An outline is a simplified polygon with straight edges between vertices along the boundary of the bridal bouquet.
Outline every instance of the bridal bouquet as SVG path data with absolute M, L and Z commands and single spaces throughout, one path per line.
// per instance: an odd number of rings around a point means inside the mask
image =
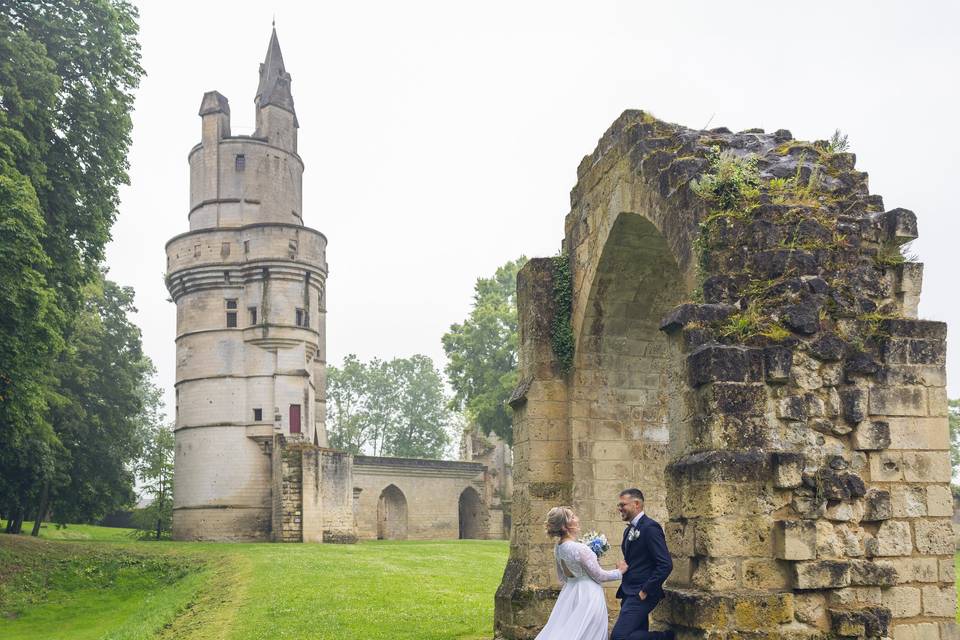
M 594 531 L 590 531 L 581 537 L 578 541 L 584 544 L 594 552 L 598 559 L 611 548 L 605 535 Z

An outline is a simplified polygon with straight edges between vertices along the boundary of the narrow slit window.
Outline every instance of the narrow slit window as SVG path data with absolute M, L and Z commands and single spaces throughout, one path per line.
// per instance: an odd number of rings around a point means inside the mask
M 241 172 L 245 170 L 245 154 L 237 154 L 235 158 L 235 167 L 236 171 Z
M 303 327 L 307 326 L 307 315 L 304 309 L 297 307 L 295 315 L 295 322 L 297 326 Z
M 258 320 L 258 309 L 256 306 L 248 307 L 250 325 L 256 325 Z
M 253 411 L 254 421 L 259 422 L 263 420 L 263 413 L 262 408 L 254 408 Z

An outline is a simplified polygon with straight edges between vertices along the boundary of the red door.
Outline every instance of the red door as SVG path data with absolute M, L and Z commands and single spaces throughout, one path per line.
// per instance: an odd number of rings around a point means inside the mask
M 301 408 L 299 404 L 292 404 L 290 407 L 289 413 L 290 433 L 301 433 Z

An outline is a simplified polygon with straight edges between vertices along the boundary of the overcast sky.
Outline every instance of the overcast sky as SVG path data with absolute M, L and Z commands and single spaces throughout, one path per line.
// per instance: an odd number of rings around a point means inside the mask
M 861 170 L 869 171 L 871 191 L 884 196 L 886 208 L 905 207 L 918 213 L 920 237 L 912 249 L 926 265 L 920 316 L 960 325 L 956 293 L 959 216 L 953 195 L 960 176 L 958 3 L 951 2 L 690 2 L 436 1 L 344 2 L 140 0 L 141 43 L 146 76 L 137 94 L 130 173 L 107 258 L 112 279 L 136 288 L 137 318 L 170 406 L 174 376 L 175 309 L 163 285 L 165 241 L 188 228 L 188 151 L 200 138 L 199 106 L 203 92 L 216 89 L 230 99 L 234 134 L 253 132 L 253 99 L 274 16 L 299 118 L 299 152 L 304 161 L 304 222 L 328 236 L 328 360 L 337 365 L 348 352 L 366 359 L 427 354 L 442 368 L 441 334 L 468 314 L 474 280 L 516 256 L 552 256 L 559 248 L 577 165 L 622 110 L 642 107 L 660 118 L 692 127 L 789 129 L 799 139 L 826 139 L 837 127 L 848 133 Z M 949 346 L 949 391 L 960 396 L 960 329 L 952 328 Z

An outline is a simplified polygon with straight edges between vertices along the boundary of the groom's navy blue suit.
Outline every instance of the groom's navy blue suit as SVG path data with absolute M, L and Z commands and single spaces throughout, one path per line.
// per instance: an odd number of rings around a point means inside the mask
M 643 514 L 634 526 L 630 524 L 624 532 L 621 548 L 624 560 L 629 565 L 615 596 L 621 600 L 621 610 L 611 635 L 611 640 L 643 640 L 662 637 L 660 633 L 648 631 L 648 615 L 663 597 L 663 583 L 672 571 L 673 565 L 660 524 Z M 638 595 L 642 591 L 647 595 L 643 601 Z

